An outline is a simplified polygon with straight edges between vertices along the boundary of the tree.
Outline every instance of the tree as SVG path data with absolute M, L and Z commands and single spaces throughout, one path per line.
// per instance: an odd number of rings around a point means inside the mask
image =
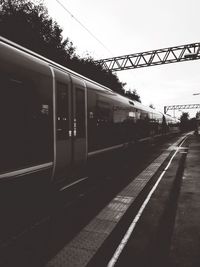
M 187 112 L 182 112 L 182 114 L 180 118 L 180 121 L 184 123 L 188 121 L 189 121 L 189 113 Z
M 57 23 L 50 18 L 47 11 L 46 7 L 42 3 L 36 4 L 30 1 L 26 0 L 0 0 L 0 35 L 1 35 L 23 46 L 44 56 L 61 64 L 65 64 L 67 60 L 68 60 L 74 55 L 75 51 L 72 42 L 70 42 L 68 38 L 63 40 L 62 34 L 62 30 Z
M 69 38 L 63 40 L 62 29 L 48 14 L 47 9 L 40 0 L 37 4 L 29 0 L 0 0 L 0 34 L 6 38 L 19 44 L 56 62 L 81 74 L 95 81 L 108 87 L 114 91 L 125 96 L 125 92 L 124 88 L 125 84 L 119 81 L 118 77 L 109 70 L 106 70 L 101 66 L 95 62 L 93 58 L 89 57 L 85 58 L 80 58 L 75 52 L 75 48 Z M 138 96 L 135 89 L 128 97 L 132 99 L 140 101 L 139 94 Z
M 187 131 L 189 128 L 189 113 L 187 112 L 183 112 L 180 118 L 180 127 L 182 131 Z
M 141 102 L 140 96 L 138 94 L 135 88 L 134 90 L 128 89 L 130 90 L 126 91 L 125 96 L 131 99 L 136 101 Z
M 125 84 L 119 81 L 118 77 L 109 70 L 105 70 L 103 67 L 96 63 L 94 59 L 91 57 L 83 58 L 77 57 L 79 56 L 74 56 L 69 63 L 68 67 L 73 70 L 107 87 L 118 93 L 122 95 L 124 95 L 124 91 L 123 86 L 124 88 Z
M 200 111 L 199 111 L 197 112 L 196 113 L 196 119 L 200 119 Z

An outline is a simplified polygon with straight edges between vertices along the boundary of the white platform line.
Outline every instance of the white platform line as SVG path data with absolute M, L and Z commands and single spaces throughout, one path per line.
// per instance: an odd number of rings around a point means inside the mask
M 187 137 L 181 142 L 181 143 L 179 147 L 177 147 L 176 151 L 175 152 L 172 156 L 169 162 L 164 170 L 159 177 L 157 181 L 153 187 L 145 200 L 142 205 L 137 214 L 132 222 L 123 238 L 120 243 L 108 264 L 107 267 L 113 267 L 117 261 L 124 248 L 128 241 L 134 229 L 142 214 L 152 195 L 156 189 L 159 183 L 167 170 L 171 164 L 172 161 L 178 152 L 180 147 L 185 141 Z

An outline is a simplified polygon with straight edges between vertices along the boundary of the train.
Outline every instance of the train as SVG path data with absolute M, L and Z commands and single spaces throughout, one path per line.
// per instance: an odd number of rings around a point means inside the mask
M 68 185 L 73 183 L 78 179 L 82 179 L 80 173 L 91 160 L 112 151 L 117 151 L 143 139 L 165 134 L 178 129 L 178 120 L 118 94 L 106 87 L 76 73 L 42 56 L 4 38 L 0 36 L 0 120 L 1 124 L 0 139 L 0 194 L 7 206 L 6 210 L 15 210 L 23 207 L 23 212 L 30 212 L 32 206 L 37 202 L 39 207 L 48 201 L 48 196 L 54 186 L 57 191 L 63 191 Z M 11 219 L 12 215 L 8 212 L 7 216 Z

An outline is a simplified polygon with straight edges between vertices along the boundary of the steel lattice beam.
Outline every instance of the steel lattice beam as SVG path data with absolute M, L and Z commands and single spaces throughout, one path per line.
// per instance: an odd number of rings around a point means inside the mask
M 173 110 L 188 109 L 193 109 L 200 108 L 200 104 L 187 104 L 183 105 L 176 105 L 168 106 L 164 106 L 164 113 L 165 113 L 169 110 Z
M 124 70 L 133 69 L 158 65 L 173 63 L 185 61 L 194 60 L 200 59 L 200 43 L 193 43 L 190 44 L 167 48 L 154 50 L 146 52 L 138 53 L 122 56 L 104 59 L 99 60 L 95 62 L 101 65 L 106 69 L 113 71 L 117 71 Z

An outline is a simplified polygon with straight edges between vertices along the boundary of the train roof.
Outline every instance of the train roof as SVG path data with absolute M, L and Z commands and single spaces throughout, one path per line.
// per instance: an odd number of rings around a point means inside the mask
M 82 75 L 75 72 L 70 69 L 59 64 L 41 55 L 26 48 L 7 39 L 1 36 L 0 37 L 0 41 L 6 44 L 11 46 L 11 47 L 19 50 L 23 52 L 27 53 L 35 58 L 52 66 L 60 69 L 67 72 L 71 75 L 75 76 L 93 84 L 95 84 L 99 89 L 104 90 L 113 94 L 119 97 L 121 101 L 122 101 L 125 103 L 135 107 L 137 109 L 146 110 L 144 111 L 150 112 L 156 114 L 160 116 L 163 116 L 164 114 L 156 110 L 142 104 L 141 103 L 134 100 L 132 100 L 124 96 L 122 96 L 118 94 L 114 91 L 107 87 Z
M 72 75 L 77 77 L 80 78 L 84 79 L 86 81 L 91 82 L 99 86 L 101 86 L 101 88 L 105 90 L 111 91 L 114 92 L 111 89 L 101 84 L 86 77 L 70 69 L 45 57 L 18 44 L 5 38 L 1 36 L 0 37 L 0 41 L 8 45 L 9 45 L 13 48 L 17 49 L 30 55 L 38 59 L 39 60 L 59 69 L 63 71 L 65 71 Z
M 146 111 L 147 112 L 156 114 L 161 117 L 163 116 L 163 113 L 159 111 L 157 111 L 157 110 L 150 107 L 146 106 L 139 102 L 135 100 L 130 99 L 124 96 L 119 95 L 123 100 L 125 103 L 129 103 L 130 105 L 134 106 L 134 108 Z

